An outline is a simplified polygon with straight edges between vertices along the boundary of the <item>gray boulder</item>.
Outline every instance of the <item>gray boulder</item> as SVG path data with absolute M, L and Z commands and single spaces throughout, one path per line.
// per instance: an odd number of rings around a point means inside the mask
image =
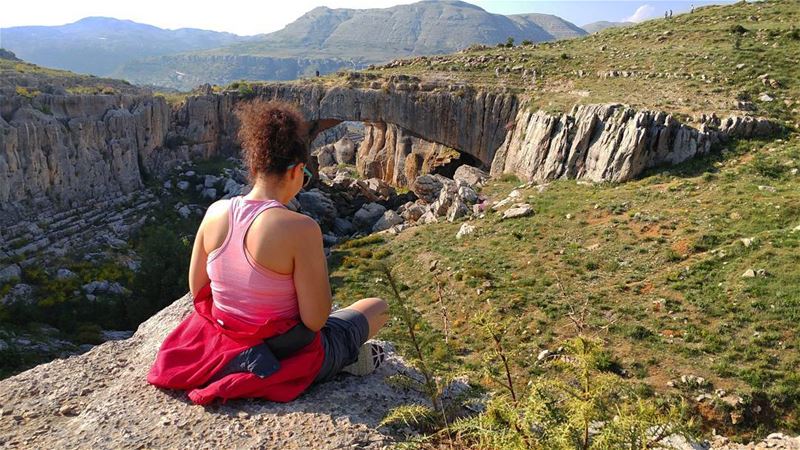
M 383 215 L 374 225 L 372 229 L 373 232 L 377 232 L 385 230 L 390 228 L 395 225 L 398 225 L 404 222 L 404 219 L 393 210 L 386 210 Z
M 334 202 L 326 195 L 318 189 L 311 189 L 310 191 L 302 192 L 297 195 L 297 199 L 301 206 L 302 210 L 306 212 L 319 223 L 327 227 L 332 226 L 337 216 L 337 211 Z
M 502 219 L 508 219 L 528 216 L 534 213 L 533 209 L 530 205 L 522 203 L 518 203 L 513 205 L 503 213 Z
M 215 186 L 215 185 L 219 180 L 219 178 L 213 175 L 206 175 L 204 178 L 204 187 L 207 188 L 211 188 Z
M 216 200 L 217 196 L 217 190 L 214 188 L 206 188 L 202 190 L 201 196 L 205 199 L 212 200 Z
M 453 176 L 454 181 L 462 181 L 471 186 L 475 186 L 482 185 L 485 181 L 489 179 L 489 174 L 480 169 L 467 165 L 462 165 L 457 168 Z
M 354 216 L 353 223 L 358 229 L 371 229 L 374 224 L 379 220 L 386 210 L 384 206 L 374 202 L 363 205 L 362 208 L 357 211 Z
M 443 186 L 442 177 L 437 175 L 428 175 L 430 174 L 417 177 L 411 185 L 410 190 L 419 198 L 428 203 L 432 203 L 436 201 Z
M 427 208 L 417 203 L 413 203 L 405 207 L 401 215 L 405 220 L 414 222 L 418 220 L 424 215 L 427 210 Z
M 334 154 L 334 149 L 332 145 L 327 145 L 322 147 L 317 150 L 316 155 L 319 167 L 323 168 L 337 165 L 336 164 L 336 160 Z
M 351 164 L 355 162 L 355 143 L 347 137 L 345 137 L 333 144 L 334 150 L 334 157 L 337 164 Z
M 56 274 L 56 279 L 62 280 L 69 279 L 77 277 L 77 274 L 76 274 L 70 270 L 65 268 L 59 268 Z
M 473 204 L 477 202 L 478 196 L 474 189 L 470 186 L 463 186 L 463 185 L 458 188 L 458 195 L 464 203 L 469 204 Z
M 452 202 L 450 206 L 447 211 L 447 220 L 452 222 L 462 217 L 466 216 L 470 214 L 470 209 L 460 198 L 456 197 Z
M 356 231 L 355 227 L 353 225 L 349 220 L 337 217 L 334 221 L 333 230 L 335 234 L 341 236 L 345 236 L 350 235 Z
M 0 270 L 0 284 L 14 279 L 19 279 L 22 273 L 20 266 L 16 264 L 11 265 L 7 266 Z
M 32 286 L 22 283 L 18 283 L 2 298 L 0 298 L 0 304 L 9 304 L 19 303 L 30 304 L 34 301 L 32 297 L 33 291 Z

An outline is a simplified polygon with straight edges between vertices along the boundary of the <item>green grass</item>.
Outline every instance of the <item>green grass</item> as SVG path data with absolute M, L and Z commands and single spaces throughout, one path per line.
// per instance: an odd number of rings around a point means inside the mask
M 521 94 L 530 99 L 530 107 L 555 112 L 568 112 L 574 104 L 622 102 L 637 108 L 663 110 L 690 118 L 701 113 L 743 113 L 735 108 L 735 99 L 748 99 L 754 101 L 758 115 L 796 122 L 800 119 L 797 112 L 800 95 L 797 73 L 800 52 L 797 25 L 800 21 L 800 1 L 769 0 L 768 1 L 696 8 L 694 13 L 677 15 L 671 20 L 658 19 L 623 28 L 612 28 L 581 38 L 507 48 L 471 49 L 459 54 L 405 59 L 403 66 L 395 68 L 380 67 L 365 73 L 386 79 L 399 75 L 415 76 L 427 80 L 440 80 L 443 85 L 465 83 L 478 87 Z M 504 71 L 515 66 L 538 71 L 535 85 L 519 71 Z M 782 84 L 779 88 L 765 86 L 757 77 L 765 73 Z M 636 73 L 628 77 L 607 77 L 598 75 L 611 71 Z M 757 100 L 761 92 L 767 92 L 776 99 L 771 102 Z M 747 31 L 740 34 L 730 30 L 739 24 Z M 494 74 L 500 68 L 500 77 Z M 333 74 L 328 80 L 337 80 Z
M 143 93 L 142 89 L 132 85 L 128 81 L 97 77 L 90 75 L 83 75 L 63 70 L 53 69 L 21 61 L 14 61 L 0 58 L 0 86 L 14 86 L 18 95 L 31 99 L 42 93 L 54 93 L 54 86 L 61 87 L 67 94 L 84 95 L 92 95 L 103 94 L 107 95 L 120 94 L 139 94 Z
M 438 223 L 414 228 L 391 239 L 350 241 L 335 251 L 330 267 L 336 301 L 346 304 L 364 297 L 383 295 L 381 283 L 360 257 L 390 251 L 399 275 L 432 336 L 442 338 L 442 317 L 437 301 L 436 286 L 427 268 L 437 259 L 452 331 L 448 343 L 436 342 L 440 365 L 450 371 L 477 371 L 485 344 L 469 319 L 491 304 L 506 317 L 514 317 L 508 337 L 528 356 L 517 362 L 524 371 L 532 371 L 537 351 L 557 345 L 573 333 L 568 316 L 585 305 L 589 325 L 607 342 L 622 369 L 649 384 L 656 391 L 670 393 L 666 383 L 688 373 L 710 379 L 714 387 L 766 399 L 778 418 L 774 423 L 766 413 L 742 427 L 709 416 L 719 431 L 746 436 L 761 424 L 799 432 L 800 423 L 795 412 L 800 404 L 800 379 L 797 375 L 800 309 L 800 232 L 791 232 L 800 222 L 800 176 L 790 174 L 800 163 L 800 138 L 796 134 L 784 141 L 742 141 L 730 145 L 726 152 L 672 168 L 653 171 L 640 180 L 622 184 L 581 185 L 565 179 L 554 182 L 541 194 L 534 188 L 521 190 L 537 213 L 533 216 L 499 223 L 496 214 L 472 221 L 476 233 L 456 241 L 459 223 Z M 515 182 L 498 180 L 485 187 L 482 192 L 498 200 L 517 186 Z M 381 337 L 400 341 L 402 330 L 392 321 Z M 749 268 L 766 270 L 765 276 L 741 278 Z M 743 237 L 754 239 L 748 248 L 740 241 Z M 761 184 L 776 188 L 776 192 L 758 189 Z

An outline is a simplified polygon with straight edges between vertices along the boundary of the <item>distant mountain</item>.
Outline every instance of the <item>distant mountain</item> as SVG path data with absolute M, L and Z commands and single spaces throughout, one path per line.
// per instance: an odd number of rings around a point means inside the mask
M 437 1 L 430 0 L 380 9 L 332 9 L 325 7 L 315 8 L 281 30 L 261 36 L 249 41 L 209 50 L 152 58 L 127 64 L 115 75 L 138 83 L 164 85 L 187 90 L 202 81 L 223 84 L 240 79 L 284 80 L 312 74 L 317 70 L 325 73 L 341 68 L 362 67 L 367 64 L 384 62 L 397 58 L 413 55 L 450 53 L 476 43 L 493 45 L 512 37 L 518 42 L 529 40 L 537 42 L 582 36 L 587 34 L 583 29 L 556 16 L 541 14 L 526 14 L 507 16 L 490 13 L 466 2 L 450 0 Z
M 325 57 L 352 58 L 374 61 L 383 61 L 401 56 L 448 53 L 476 43 L 495 44 L 513 36 L 516 40 L 546 41 L 586 35 L 584 30 L 556 16 L 541 14 L 531 14 L 508 16 L 489 13 L 475 5 L 455 0 L 427 0 L 412 4 L 380 9 L 332 9 L 325 7 L 315 8 L 281 30 L 264 35 L 259 39 L 248 42 L 196 53 L 220 55 L 248 55 L 286 57 Z
M 44 66 L 103 76 L 113 76 L 141 84 L 163 86 L 187 90 L 205 82 L 223 84 L 242 79 L 259 80 L 287 80 L 319 72 L 327 73 L 343 68 L 359 68 L 372 63 L 381 63 L 397 58 L 415 55 L 448 53 L 476 44 L 493 45 L 513 37 L 518 43 L 527 40 L 537 42 L 582 36 L 587 34 L 583 29 L 556 16 L 543 14 L 523 14 L 508 16 L 493 14 L 469 3 L 453 0 L 425 0 L 417 3 L 380 9 L 332 9 L 319 6 L 277 32 L 249 37 L 196 29 L 169 30 L 125 20 L 92 16 L 64 26 L 29 26 L 0 29 L 2 45 L 24 60 Z
M 0 29 L 0 40 L 5 48 L 14 52 L 19 58 L 44 66 L 69 70 L 76 72 L 104 76 L 114 73 L 120 66 L 133 60 L 147 57 L 213 48 L 253 39 L 233 34 L 188 28 L 169 30 L 131 21 L 104 17 L 87 17 L 76 22 L 60 26 L 20 26 Z
M 0 48 L 0 59 L 4 59 L 14 61 L 21 61 L 14 53 L 3 48 Z
M 619 22 L 601 21 L 597 21 L 585 25 L 581 27 L 585 31 L 590 34 L 603 30 L 607 28 L 620 27 L 625 27 L 635 25 L 635 22 Z

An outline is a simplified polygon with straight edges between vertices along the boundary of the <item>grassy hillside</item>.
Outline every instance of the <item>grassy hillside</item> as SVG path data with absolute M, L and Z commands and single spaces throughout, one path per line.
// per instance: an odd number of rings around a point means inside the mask
M 800 57 L 800 0 L 769 0 L 769 1 L 697 8 L 694 12 L 675 16 L 671 20 L 659 19 L 624 28 L 611 28 L 582 38 L 508 48 L 477 49 L 453 55 L 424 57 L 406 60 L 396 67 L 385 66 L 370 72 L 383 77 L 400 74 L 492 87 L 501 87 L 530 96 L 533 100 L 533 106 L 555 111 L 567 111 L 576 103 L 623 102 L 635 107 L 652 108 L 678 113 L 743 113 L 736 101 L 751 102 L 754 113 L 799 123 L 800 84 L 797 79 Z M 762 93 L 769 94 L 773 101 L 759 100 Z M 758 76 L 768 74 L 766 84 Z M 536 69 L 536 82 L 531 76 Z
M 366 296 L 387 295 L 381 275 L 368 271 L 366 261 L 382 258 L 393 263 L 411 301 L 422 311 L 432 359 L 449 373 L 471 373 L 471 379 L 482 379 L 483 358 L 489 344 L 473 323 L 475 316 L 492 307 L 512 323 L 506 338 L 516 355 L 517 376 L 538 374 L 538 352 L 554 349 L 576 332 L 570 317 L 585 315 L 588 333 L 600 337 L 611 351 L 609 367 L 631 380 L 641 381 L 659 393 L 681 393 L 691 399 L 719 388 L 744 400 L 735 408 L 717 399 L 695 404 L 706 428 L 744 437 L 755 431 L 800 430 L 799 336 L 797 325 L 800 315 L 800 180 L 800 137 L 772 142 L 743 141 L 728 147 L 722 154 L 653 173 L 637 181 L 616 185 L 591 185 L 563 179 L 542 187 L 521 187 L 522 200 L 535 208 L 535 216 L 501 221 L 495 212 L 469 222 L 477 231 L 459 240 L 455 237 L 462 223 L 441 223 L 413 228 L 393 238 L 354 241 L 335 251 L 331 269 L 335 301 L 345 305 Z M 484 187 L 483 194 L 499 201 L 520 183 L 506 178 Z M 668 383 L 685 375 L 702 376 L 712 384 L 698 391 Z M 432 272 L 427 270 L 434 260 L 442 283 L 449 338 L 446 344 L 444 318 Z M 395 320 L 381 336 L 402 342 L 403 326 Z M 735 423 L 730 411 L 741 411 L 746 420 Z
M 10 51 L 6 57 L 0 57 L 0 88 L 14 89 L 17 94 L 32 98 L 40 93 L 61 94 L 118 94 L 122 93 L 131 94 L 141 94 L 149 91 L 133 85 L 123 80 L 96 77 L 91 75 L 82 75 L 67 71 L 44 67 L 16 59 Z

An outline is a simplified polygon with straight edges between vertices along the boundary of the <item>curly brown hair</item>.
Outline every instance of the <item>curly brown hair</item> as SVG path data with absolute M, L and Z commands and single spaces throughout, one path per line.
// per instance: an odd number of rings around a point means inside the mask
M 240 121 L 238 136 L 242 146 L 244 159 L 252 181 L 260 174 L 283 174 L 288 166 L 295 163 L 305 163 L 309 157 L 308 140 L 308 126 L 296 105 L 282 101 L 257 99 L 238 106 L 236 113 Z

